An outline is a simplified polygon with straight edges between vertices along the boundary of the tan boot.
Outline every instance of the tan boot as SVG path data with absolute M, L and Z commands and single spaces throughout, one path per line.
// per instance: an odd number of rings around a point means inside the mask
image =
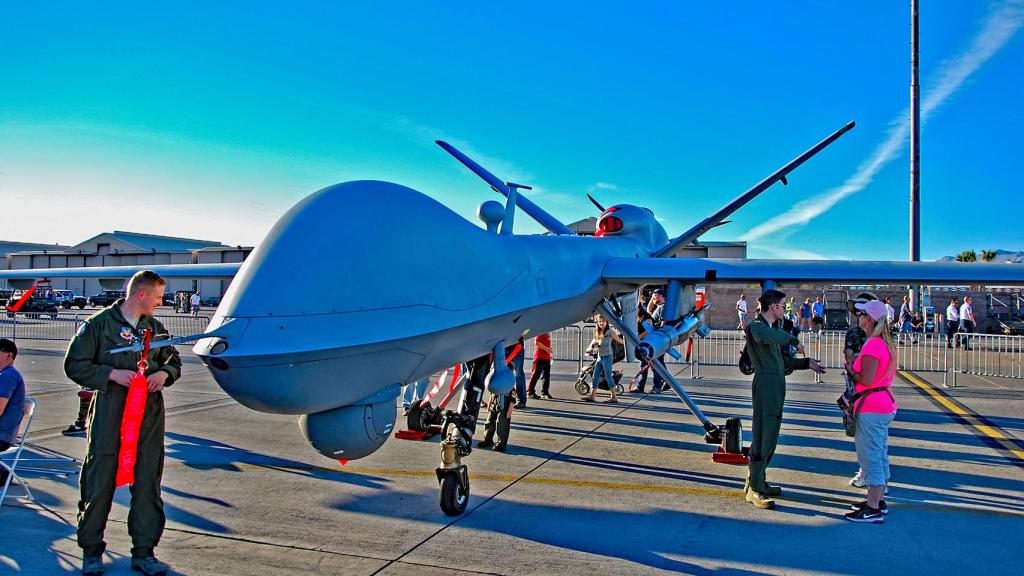
M 766 485 L 766 489 L 762 493 L 763 495 L 773 497 L 782 495 L 782 489 L 777 486 Z M 743 490 L 744 494 L 748 493 L 750 489 L 750 481 L 748 477 L 745 481 Z
M 748 490 L 745 497 L 746 501 L 753 504 L 759 508 L 769 510 L 775 508 L 775 501 L 768 497 L 753 490 Z

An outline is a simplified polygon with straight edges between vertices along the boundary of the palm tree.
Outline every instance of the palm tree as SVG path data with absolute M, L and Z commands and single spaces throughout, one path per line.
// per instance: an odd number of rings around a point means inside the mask
M 977 262 L 977 253 L 973 250 L 965 250 L 959 254 L 954 259 L 959 262 Z
M 997 253 L 993 250 L 983 250 L 981 253 L 981 260 L 984 262 L 992 262 L 996 257 Z

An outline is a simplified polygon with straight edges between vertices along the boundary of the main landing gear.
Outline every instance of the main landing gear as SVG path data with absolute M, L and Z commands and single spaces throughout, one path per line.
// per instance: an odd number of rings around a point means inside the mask
M 467 363 L 468 374 L 460 401 L 458 411 L 445 411 L 442 428 L 441 457 L 441 465 L 435 470 L 440 487 L 439 503 L 442 510 L 446 515 L 457 516 L 465 511 L 469 501 L 470 485 L 467 466 L 460 461 L 472 452 L 472 441 L 482 401 L 487 375 L 491 362 L 489 353 Z

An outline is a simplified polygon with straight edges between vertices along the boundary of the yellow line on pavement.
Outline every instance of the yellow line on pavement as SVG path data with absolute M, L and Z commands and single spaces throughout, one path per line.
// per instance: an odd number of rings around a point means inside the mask
M 582 488 L 592 488 L 641 492 L 653 492 L 742 499 L 744 493 L 739 489 L 709 488 L 658 485 L 654 484 L 605 482 L 541 477 L 470 473 L 470 480 L 481 481 L 486 480 L 499 482 L 555 485 Z M 311 465 L 297 465 L 291 464 L 282 466 L 240 463 L 208 466 L 202 469 L 225 469 L 229 470 L 254 469 L 292 471 L 313 471 L 357 475 L 361 476 L 424 477 L 435 478 L 434 470 L 410 470 L 375 468 L 326 467 Z M 901 501 L 892 501 L 901 508 L 925 511 L 950 512 L 986 516 L 1022 517 L 1024 514 L 1015 510 L 982 509 L 965 506 L 954 506 L 924 501 Z M 796 502 L 819 506 L 839 506 L 845 508 L 849 503 L 842 494 L 830 494 L 796 493 L 788 490 L 786 495 L 777 499 L 781 501 Z
M 1018 449 L 1016 445 L 1010 441 L 1007 435 L 997 428 L 989 425 L 983 424 L 977 416 L 959 406 L 922 379 L 907 371 L 900 371 L 899 374 L 904 378 L 925 392 L 950 412 L 963 418 L 973 427 L 986 436 L 994 440 L 1005 449 L 1020 459 L 1024 461 L 1024 451 Z

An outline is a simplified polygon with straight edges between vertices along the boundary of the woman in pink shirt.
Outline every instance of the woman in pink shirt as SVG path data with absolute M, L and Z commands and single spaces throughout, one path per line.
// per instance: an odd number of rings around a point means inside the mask
M 853 511 L 844 516 L 853 522 L 882 523 L 888 511 L 883 497 L 889 477 L 888 442 L 888 432 L 897 410 L 897 405 L 891 391 L 891 383 L 895 374 L 898 362 L 896 347 L 892 339 L 885 304 L 877 300 L 856 304 L 859 326 L 869 337 L 855 361 L 847 364 L 847 371 L 854 379 L 858 398 L 854 405 L 857 410 L 855 442 L 858 461 L 868 488 L 868 496 L 866 500 L 853 506 Z

